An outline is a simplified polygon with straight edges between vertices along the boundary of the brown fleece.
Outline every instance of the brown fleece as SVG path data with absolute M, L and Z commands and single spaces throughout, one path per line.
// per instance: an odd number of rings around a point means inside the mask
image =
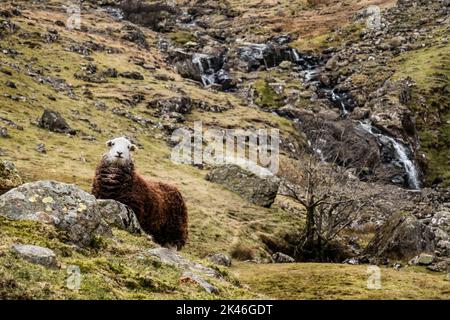
M 162 245 L 170 244 L 180 249 L 186 244 L 188 233 L 188 217 L 186 205 L 180 192 L 173 186 L 164 183 L 146 180 L 134 171 L 134 165 L 131 161 L 125 164 L 107 163 L 103 159 L 97 167 L 92 190 L 92 194 L 99 199 L 112 199 L 120 202 L 130 207 L 135 213 L 143 229 L 146 233 L 151 234 L 156 242 Z

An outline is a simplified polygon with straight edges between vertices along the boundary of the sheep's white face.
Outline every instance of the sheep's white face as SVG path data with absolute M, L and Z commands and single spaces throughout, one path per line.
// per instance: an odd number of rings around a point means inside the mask
M 111 149 L 105 154 L 104 158 L 107 162 L 112 163 L 116 163 L 121 164 L 128 163 L 132 161 L 131 155 L 131 151 L 134 151 L 137 147 L 131 143 L 126 137 L 120 137 L 107 141 L 106 145 Z

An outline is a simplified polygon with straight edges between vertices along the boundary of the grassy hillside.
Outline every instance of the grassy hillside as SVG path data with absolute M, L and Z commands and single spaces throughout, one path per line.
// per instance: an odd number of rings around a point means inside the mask
M 0 31 L 0 126 L 8 130 L 9 137 L 0 138 L 0 159 L 13 161 L 26 182 L 41 180 L 54 180 L 75 184 L 89 192 L 97 161 L 106 150 L 105 142 L 113 137 L 126 135 L 138 143 L 140 149 L 133 155 L 137 170 L 144 176 L 172 183 L 178 187 L 186 200 L 189 213 L 189 241 L 180 254 L 193 260 L 212 266 L 205 258 L 210 253 L 223 252 L 235 258 L 230 269 L 215 266 L 225 280 L 210 280 L 220 290 L 218 295 L 210 295 L 194 283 L 180 281 L 181 272 L 143 254 L 144 250 L 156 245 L 145 236 L 137 236 L 115 229 L 113 238 L 98 238 L 92 247 L 81 249 L 64 244 L 58 231 L 52 227 L 32 222 L 15 222 L 0 218 L 0 297 L 11 299 L 247 299 L 255 298 L 296 299 L 450 299 L 450 283 L 443 274 L 434 274 L 422 268 L 382 269 L 383 289 L 377 292 L 366 289 L 366 267 L 331 264 L 253 264 L 237 260 L 267 260 L 270 254 L 261 238 L 280 239 L 283 235 L 297 233 L 304 228 L 303 207 L 296 212 L 287 208 L 285 199 L 279 196 L 271 208 L 263 208 L 250 203 L 220 185 L 204 180 L 209 169 L 173 163 L 165 125 L 171 125 L 152 108 L 146 107 L 149 101 L 183 95 L 224 108 L 224 112 L 209 112 L 198 108 L 185 115 L 185 127 L 192 127 L 195 121 L 201 120 L 204 127 L 227 129 L 278 128 L 283 139 L 299 142 L 303 141 L 293 123 L 270 112 L 271 107 L 281 107 L 283 100 L 263 81 L 267 76 L 287 81 L 286 89 L 301 89 L 302 83 L 288 71 L 272 70 L 259 72 L 252 83 L 261 104 L 268 104 L 266 111 L 251 105 L 239 95 L 205 89 L 198 83 L 182 78 L 157 47 L 158 33 L 142 27 L 150 49 L 145 50 L 122 38 L 124 24 L 115 20 L 104 11 L 82 12 L 82 30 L 69 30 L 54 22 L 67 20 L 62 0 L 22 4 L 22 15 L 0 21 L 13 21 L 16 30 L 12 33 Z M 234 23 L 253 36 L 250 40 L 266 39 L 272 32 L 301 33 L 292 44 L 300 50 L 317 52 L 346 40 L 358 39 L 362 25 L 348 23 L 351 16 L 360 9 L 370 4 L 377 4 L 384 8 L 393 5 L 394 0 L 372 0 L 324 1 L 330 5 L 309 6 L 306 0 L 248 1 L 229 0 L 228 6 L 242 15 Z M 417 122 L 423 150 L 430 158 L 430 177 L 441 175 L 448 176 L 446 161 L 448 157 L 448 112 L 440 106 L 449 101 L 432 95 L 438 85 L 448 84 L 448 46 L 421 50 L 399 55 L 396 77 L 411 76 L 430 100 L 433 110 L 422 110 L 419 104 L 410 105 L 412 109 L 428 117 L 438 114 L 439 122 L 425 118 Z M 61 268 L 49 269 L 26 262 L 11 252 L 10 248 L 15 242 L 45 246 L 55 251 Z M 50 132 L 37 126 L 36 121 L 47 107 L 59 112 L 78 133 L 73 136 Z M 112 67 L 119 72 L 134 71 L 143 75 L 144 80 L 135 80 L 122 77 L 109 77 L 97 82 L 81 80 L 79 74 L 96 65 L 98 75 Z M 66 288 L 67 265 L 80 265 L 83 278 L 81 290 L 73 291 Z M 197 40 L 191 33 L 172 32 L 166 35 L 180 45 Z M 147 120 L 146 125 L 115 113 L 116 108 Z M 76 51 L 90 43 L 104 46 L 85 55 Z M 344 27 L 341 38 L 328 39 L 337 27 Z M 58 40 L 47 42 L 46 38 L 54 29 L 58 35 Z M 46 153 L 36 152 L 36 145 L 45 143 Z M 300 102 L 302 108 L 312 108 L 308 98 Z M 15 1 L 2 1 L 2 9 Z M 137 103 L 131 103 L 137 94 L 141 95 Z

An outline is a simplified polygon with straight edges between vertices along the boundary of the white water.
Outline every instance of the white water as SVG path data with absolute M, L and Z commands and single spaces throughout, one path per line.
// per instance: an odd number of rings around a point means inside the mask
M 215 83 L 215 79 L 214 72 L 210 72 L 208 75 L 208 71 L 212 69 L 211 67 L 211 63 L 209 55 L 197 53 L 192 56 L 192 63 L 197 66 L 201 74 L 201 76 L 202 82 L 205 87 Z M 208 70 L 204 70 L 203 61 L 207 61 L 206 62 L 208 66 Z
M 296 49 L 292 49 L 292 52 L 294 59 L 292 59 L 296 62 L 299 62 L 301 59 L 297 50 Z
M 414 189 L 420 189 L 420 183 L 417 170 L 413 162 L 408 158 L 408 154 L 407 149 L 402 143 L 400 143 L 393 138 L 383 134 L 374 132 L 371 124 L 367 122 L 360 122 L 360 127 L 365 131 L 378 138 L 382 141 L 391 143 L 393 146 L 398 160 L 403 166 L 407 174 L 408 178 L 409 186 Z

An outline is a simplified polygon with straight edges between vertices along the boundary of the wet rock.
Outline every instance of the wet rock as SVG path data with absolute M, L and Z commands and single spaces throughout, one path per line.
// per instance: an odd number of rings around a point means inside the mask
M 19 256 L 28 261 L 35 264 L 39 264 L 51 268 L 57 268 L 57 262 L 55 253 L 51 250 L 47 248 L 42 247 L 33 245 L 26 245 L 16 244 L 12 246 L 12 250 L 18 254 Z
M 390 218 L 377 232 L 374 238 L 368 245 L 363 254 L 371 258 L 376 261 L 395 260 L 408 260 L 419 254 L 426 253 L 432 253 L 435 249 L 435 237 L 431 229 L 412 215 L 403 213 L 399 213 Z
M 279 252 L 276 253 L 272 255 L 272 260 L 273 258 L 274 263 L 294 263 L 295 261 L 295 259 L 286 254 Z
M 259 176 L 252 172 L 246 170 L 237 165 L 231 164 L 213 168 L 207 175 L 205 178 L 209 181 L 217 183 L 238 194 L 249 202 L 265 207 L 270 207 L 274 201 L 278 191 L 279 184 L 279 180 L 276 176 L 268 175 L 263 177 Z
M 140 73 L 136 71 L 126 71 L 121 73 L 120 72 L 119 76 L 130 79 L 137 80 L 144 80 L 144 76 Z
M 279 65 L 284 61 L 289 61 L 295 64 L 306 66 L 310 63 L 310 57 L 300 55 L 296 50 L 285 45 L 280 45 L 274 42 L 270 42 L 266 44 L 254 44 L 250 43 L 240 47 L 237 49 L 237 53 L 240 60 L 244 62 L 244 67 L 245 71 L 255 71 L 261 68 L 265 68 L 266 69 L 275 67 Z
M 50 109 L 45 109 L 43 114 L 38 121 L 38 126 L 44 129 L 54 132 L 61 133 L 65 133 L 73 135 L 77 132 L 70 127 L 62 116 L 57 112 Z
M 0 195 L 10 190 L 19 186 L 23 183 L 22 177 L 13 163 L 9 161 L 0 161 Z
M 216 253 L 208 256 L 208 260 L 215 264 L 224 266 L 229 267 L 230 267 L 232 262 L 230 257 L 222 253 Z
M 179 50 L 173 50 L 169 52 L 169 58 L 175 66 L 178 72 L 182 77 L 191 79 L 202 83 L 206 87 L 217 84 L 222 90 L 228 90 L 236 86 L 231 77 L 226 69 L 225 61 L 226 49 L 218 48 L 211 50 L 211 53 L 196 53 L 192 54 Z

